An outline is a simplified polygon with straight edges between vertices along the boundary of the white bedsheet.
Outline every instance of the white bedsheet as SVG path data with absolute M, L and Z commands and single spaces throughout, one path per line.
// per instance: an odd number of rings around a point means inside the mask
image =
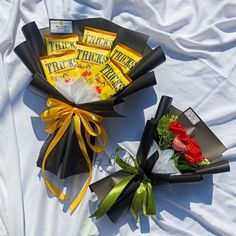
M 177 0 L 173 1 L 161 0 L 126 1 L 122 0 L 65 0 L 0 0 L 0 172 L 0 235 L 19 236 L 71 236 L 102 235 L 106 236 L 119 235 L 167 235 L 182 236 L 215 235 L 234 236 L 236 224 L 236 84 L 236 65 L 235 61 L 236 49 L 236 2 L 224 0 Z M 88 191 L 85 198 L 73 215 L 66 211 L 69 205 L 64 205 L 46 191 L 40 172 L 35 163 L 40 149 L 47 135 L 43 132 L 44 124 L 39 120 L 39 115 L 43 110 L 45 101 L 25 89 L 30 81 L 30 73 L 13 52 L 14 47 L 24 40 L 21 28 L 26 22 L 35 21 L 40 28 L 48 26 L 48 18 L 67 18 L 77 19 L 88 17 L 102 17 L 128 28 L 142 32 L 150 35 L 150 45 L 154 47 L 161 43 L 167 58 L 166 62 L 155 70 L 158 85 L 129 97 L 126 103 L 117 107 L 128 118 L 107 118 L 105 124 L 109 137 L 109 142 L 105 153 L 97 157 L 93 170 L 93 180 L 98 180 L 116 169 L 109 161 L 109 157 L 119 142 L 129 150 L 135 152 L 146 120 L 153 116 L 161 95 L 174 96 L 174 105 L 181 109 L 193 107 L 219 138 L 229 149 L 223 156 L 230 161 L 231 172 L 206 177 L 203 183 L 172 186 L 156 186 L 155 191 L 157 206 L 156 217 L 141 219 L 137 226 L 129 214 L 116 225 L 112 224 L 106 216 L 97 221 L 87 217 L 96 209 L 98 203 L 95 195 Z M 74 194 L 79 190 L 79 183 L 86 176 L 77 176 L 61 182 L 61 186 L 66 183 L 71 187 L 73 182 Z

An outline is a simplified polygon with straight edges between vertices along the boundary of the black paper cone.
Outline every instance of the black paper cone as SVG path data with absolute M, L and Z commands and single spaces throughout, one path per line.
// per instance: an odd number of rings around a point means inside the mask
M 115 97 L 119 98 L 119 97 L 123 98 L 128 96 L 142 89 L 150 87 L 156 85 L 156 80 L 154 72 L 151 72 L 147 73 L 135 80 L 128 86 L 125 89 L 115 96 Z
M 151 180 L 154 185 L 159 184 L 179 183 L 197 182 L 201 181 L 204 178 L 199 174 L 183 174 L 177 175 L 173 174 L 151 173 L 151 175 L 149 176 Z
M 153 142 L 153 138 L 155 137 L 156 133 L 156 123 L 155 119 L 150 119 L 152 120 L 148 120 L 145 126 L 142 137 L 140 143 L 137 153 L 137 159 L 141 167 L 144 168 L 147 160 L 147 157 L 148 155 Z
M 154 118 L 157 120 L 157 124 L 159 122 L 160 118 L 164 115 L 168 114 L 170 110 L 171 106 L 171 105 L 173 98 L 166 96 L 162 96 L 157 109 L 156 113 Z
M 45 56 L 46 54 L 46 50 L 45 46 L 44 41 L 38 28 L 35 22 L 30 22 L 22 27 L 22 31 L 26 39 L 31 42 L 32 47 L 34 50 L 35 54 L 38 59 L 42 56 Z
M 169 112 L 171 106 L 172 98 L 167 96 L 162 96 L 156 112 L 155 118 L 148 121 L 147 122 L 145 127 L 143 133 L 140 143 L 137 153 L 137 159 L 141 167 L 145 169 L 145 165 L 147 160 L 147 157 L 151 147 L 154 140 L 157 135 L 157 126 L 158 122 L 161 117 Z M 150 164 L 151 163 L 147 164 L 150 165 Z M 151 166 L 147 167 L 150 168 L 150 167 Z
M 197 170 L 196 169 L 196 173 L 201 174 L 212 174 L 226 172 L 230 170 L 230 168 L 229 164 L 227 160 L 218 160 L 220 161 L 214 162 L 212 163 L 207 166 L 202 167 Z
M 138 78 L 143 75 L 152 70 L 156 67 L 162 63 L 166 60 L 165 55 L 161 47 L 159 46 L 146 55 L 144 57 L 128 74 L 130 78 L 134 80 Z
M 172 183 L 184 183 L 195 182 L 199 182 L 204 179 L 203 178 L 202 175 L 198 174 L 184 174 L 180 175 L 170 175 L 170 179 L 169 182 Z
M 37 72 L 41 73 L 42 75 L 44 74 L 42 69 L 40 61 L 37 58 L 30 42 L 31 41 L 24 41 L 15 48 L 14 51 L 21 60 L 30 71 L 33 74 Z

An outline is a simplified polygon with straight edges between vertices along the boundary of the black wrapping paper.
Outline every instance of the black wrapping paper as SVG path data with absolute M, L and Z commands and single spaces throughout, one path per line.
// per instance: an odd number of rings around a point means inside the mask
M 146 54 L 142 60 L 129 72 L 129 77 L 133 79 L 138 78 L 149 71 L 153 69 L 164 61 L 165 61 L 165 56 L 163 50 L 162 51 L 161 47 L 156 47 L 155 49 Z
M 44 41 L 40 32 L 35 22 L 30 22 L 22 27 L 22 31 L 25 37 L 31 44 L 37 57 L 38 58 L 46 55 L 46 50 L 45 46 Z
M 74 104 L 66 99 L 58 90 L 48 83 L 44 76 L 40 61 L 40 57 L 46 55 L 46 47 L 43 39 L 43 35 L 50 33 L 50 28 L 39 30 L 34 21 L 24 26 L 22 30 L 27 40 L 16 47 L 15 52 L 33 75 L 32 80 L 28 88 L 36 94 L 45 98 L 55 98 L 71 105 L 105 117 L 119 117 L 123 116 L 115 111 L 114 106 L 125 101 L 122 99 L 138 91 L 156 84 L 156 79 L 154 73 L 147 70 L 151 67 L 145 62 L 140 71 L 138 70 L 139 77 L 132 76 L 133 81 L 130 85 L 112 98 L 105 100 L 85 103 L 83 104 Z M 88 171 L 85 160 L 83 158 L 79 158 L 81 155 L 81 151 L 75 136 L 73 124 L 72 123 L 60 141 L 53 150 L 48 157 L 45 169 L 63 178 Z M 159 53 L 161 49 L 160 47 L 153 52 L 147 44 L 148 36 L 141 33 L 126 29 L 102 18 L 92 18 L 94 19 L 74 20 L 72 21 L 73 29 L 73 33 L 78 33 L 81 37 L 85 26 L 89 26 L 109 31 L 116 32 L 118 35 L 116 40 L 113 46 L 118 43 L 123 43 L 128 46 L 141 53 L 145 52 L 145 55 L 151 53 L 155 54 L 151 68 L 165 61 L 164 53 Z M 56 132 L 49 136 L 42 148 L 37 162 L 37 166 L 41 167 L 43 158 L 48 147 Z M 87 151 L 92 159 L 92 151 L 87 145 Z M 154 52 L 158 51 L 158 55 Z
M 184 112 L 183 113 L 175 107 L 171 106 L 172 98 L 163 95 L 154 118 L 148 120 L 145 126 L 138 150 L 136 156 L 138 162 L 142 169 L 151 181 L 152 185 L 165 184 L 191 183 L 203 180 L 203 175 L 219 173 L 229 171 L 229 165 L 227 160 L 220 160 L 220 156 L 226 149 L 224 146 L 197 115 L 199 121 L 195 124 L 193 124 L 189 121 Z M 205 141 L 204 147 L 206 147 L 205 154 L 209 154 L 211 158 L 208 166 L 201 167 L 194 171 L 190 171 L 187 173 L 178 174 L 164 173 L 154 173 L 152 170 L 159 156 L 158 152 L 154 152 L 154 154 L 149 157 L 148 156 L 150 149 L 154 140 L 158 142 L 157 124 L 162 116 L 168 114 L 180 115 L 178 120 L 184 126 L 188 124 L 186 128 L 188 132 L 193 132 L 198 142 L 201 138 Z M 112 207 L 107 213 L 112 222 L 116 222 L 129 208 L 132 202 L 135 192 L 139 186 L 141 180 L 139 177 L 135 177 L 127 186 Z M 129 174 L 122 170 L 121 170 L 90 185 L 91 191 L 96 193 L 99 200 L 102 201 L 112 189 L 112 188 Z M 211 154 L 210 149 L 216 150 L 213 159 Z M 209 146 L 208 144 L 209 139 Z
M 42 75 L 44 75 L 42 67 L 40 62 L 39 59 L 35 53 L 31 43 L 30 41 L 24 41 L 13 50 L 26 66 L 32 74 L 34 74 L 38 72 Z

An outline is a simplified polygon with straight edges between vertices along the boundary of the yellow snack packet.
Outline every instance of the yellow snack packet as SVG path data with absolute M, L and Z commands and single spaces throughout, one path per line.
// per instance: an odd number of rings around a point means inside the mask
M 110 50 L 106 49 L 100 47 L 92 46 L 82 43 L 77 43 L 77 60 L 78 66 L 80 69 L 80 77 L 83 77 L 86 81 L 87 83 L 91 84 L 95 82 L 94 80 L 94 76 L 103 64 L 107 61 L 109 56 Z
M 105 63 L 99 71 L 96 76 L 96 90 L 102 100 L 106 99 L 112 96 L 117 93 L 132 82 L 132 80 L 122 73 L 118 66 L 114 64 L 110 59 L 109 61 Z
M 85 25 L 84 34 L 82 38 L 82 42 L 87 43 L 85 44 L 95 45 L 109 49 L 111 49 L 113 43 L 116 38 L 117 34 L 118 33 L 115 33 L 98 29 L 90 27 L 86 27 Z
M 69 34 L 67 35 L 47 35 L 44 37 L 45 39 L 48 56 L 49 55 L 61 53 L 62 53 L 69 50 L 76 50 L 76 43 L 78 40 L 78 35 L 76 34 Z
M 55 87 L 57 87 L 57 84 L 60 80 L 66 83 L 72 83 L 74 79 L 79 79 L 80 77 L 80 73 L 77 62 L 76 57 L 76 52 L 74 51 L 68 51 L 66 52 L 61 54 L 46 56 L 40 58 L 44 72 L 49 83 L 53 85 Z
M 110 57 L 111 58 L 120 66 L 125 74 L 127 74 L 143 57 L 143 55 L 136 51 L 122 44 L 117 44 L 112 51 Z

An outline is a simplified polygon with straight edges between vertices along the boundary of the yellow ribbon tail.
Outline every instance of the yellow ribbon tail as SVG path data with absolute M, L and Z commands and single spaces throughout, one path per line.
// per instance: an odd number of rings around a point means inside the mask
M 75 199 L 74 199 L 69 208 L 72 214 L 82 200 L 84 196 L 86 193 L 91 181 L 92 177 L 92 165 L 85 145 L 84 140 L 81 133 L 81 121 L 79 116 L 77 115 L 74 116 L 75 130 L 78 142 L 84 157 L 87 163 L 87 164 L 89 171 L 89 176 L 85 184 L 80 192 Z
M 88 145 L 94 152 L 99 153 L 103 151 L 104 150 L 107 143 L 107 135 L 105 131 L 105 129 L 101 128 L 101 132 L 100 136 L 102 140 L 102 144 L 100 145 L 93 145 L 91 142 L 90 138 L 90 134 L 87 132 L 85 132 L 85 135 L 86 141 Z
M 85 184 L 80 192 L 76 197 L 71 204 L 69 208 L 71 213 L 75 212 L 74 211 L 80 203 L 81 202 L 83 198 L 86 193 L 92 179 L 92 170 L 93 169 L 89 170 L 89 176 Z
M 42 166 L 42 175 L 45 182 L 45 184 L 48 190 L 55 196 L 62 201 L 64 201 L 68 199 L 68 196 L 61 191 L 54 185 L 48 180 L 45 172 L 46 162 L 49 155 L 53 149 L 62 137 L 66 131 L 70 124 L 72 115 L 69 115 L 62 125 L 53 139 L 49 145 L 46 151 L 45 155 L 43 159 Z
M 55 196 L 62 201 L 64 201 L 68 200 L 68 195 L 64 194 L 62 191 L 52 184 L 49 180 L 45 179 L 45 183 L 50 192 L 54 194 L 54 196 Z

